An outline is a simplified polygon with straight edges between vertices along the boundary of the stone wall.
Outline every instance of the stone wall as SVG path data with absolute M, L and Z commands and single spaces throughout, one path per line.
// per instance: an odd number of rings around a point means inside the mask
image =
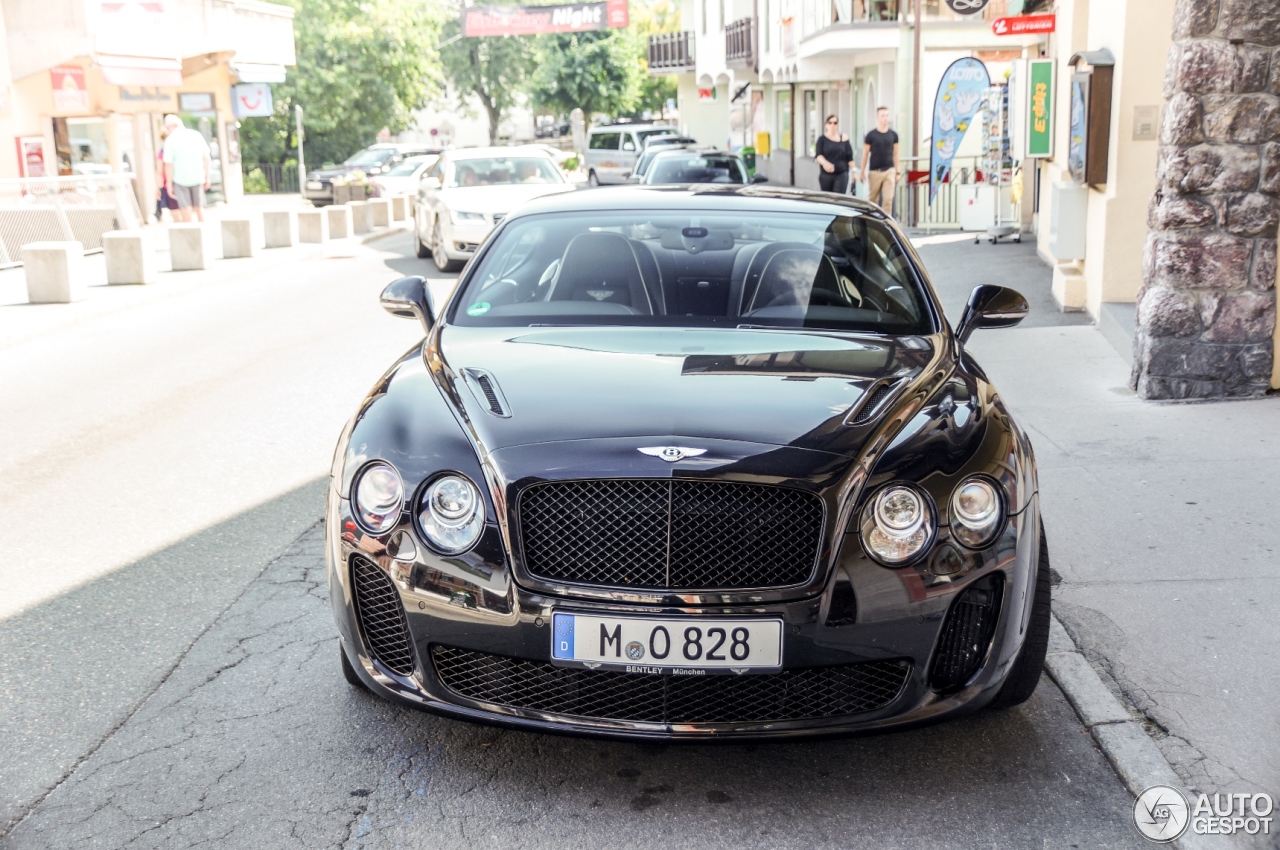
M 1277 229 L 1280 218 L 1280 0 L 1178 0 L 1165 83 L 1165 106 L 1157 169 L 1157 188 L 1149 209 L 1149 230 L 1143 258 L 1143 286 L 1138 296 L 1133 385 L 1143 399 L 1176 399 L 1254 396 L 1268 392 L 1274 358 L 1273 335 L 1276 319 Z

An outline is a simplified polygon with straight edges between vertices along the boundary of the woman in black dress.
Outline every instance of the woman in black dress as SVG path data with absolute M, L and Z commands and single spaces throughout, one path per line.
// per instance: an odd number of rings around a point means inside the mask
M 815 158 L 821 169 L 819 173 L 819 186 L 824 191 L 847 194 L 849 185 L 849 170 L 853 157 L 853 151 L 848 136 L 839 132 L 837 115 L 828 115 L 825 123 L 824 134 L 818 138 L 815 147 Z

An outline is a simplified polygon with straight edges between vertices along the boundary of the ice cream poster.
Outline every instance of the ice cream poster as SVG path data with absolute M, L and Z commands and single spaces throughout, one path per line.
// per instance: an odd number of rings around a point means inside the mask
M 935 197 L 939 187 L 947 179 L 953 159 L 961 141 L 983 103 L 984 90 L 990 86 L 990 78 L 985 65 L 975 58 L 962 58 L 952 63 L 942 75 L 935 101 L 930 152 L 930 204 Z

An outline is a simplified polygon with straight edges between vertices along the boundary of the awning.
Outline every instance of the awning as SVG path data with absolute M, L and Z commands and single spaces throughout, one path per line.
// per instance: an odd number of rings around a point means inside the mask
M 275 65 L 248 63 L 232 62 L 230 66 L 231 70 L 238 75 L 240 83 L 284 83 L 286 78 L 286 68 L 281 65 Z
M 163 88 L 176 88 L 184 85 L 180 62 L 175 59 L 106 55 L 95 55 L 95 63 L 102 73 L 107 84 L 122 86 L 139 86 Z

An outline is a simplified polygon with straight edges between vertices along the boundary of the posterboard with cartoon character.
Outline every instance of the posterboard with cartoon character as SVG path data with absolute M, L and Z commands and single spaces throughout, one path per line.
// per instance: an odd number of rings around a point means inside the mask
M 991 85 L 987 67 L 979 60 L 972 58 L 962 58 L 952 63 L 943 74 L 934 103 L 932 142 L 930 146 L 930 204 L 935 197 L 940 186 L 946 179 L 956 152 L 975 115 L 981 108 L 984 90 Z

